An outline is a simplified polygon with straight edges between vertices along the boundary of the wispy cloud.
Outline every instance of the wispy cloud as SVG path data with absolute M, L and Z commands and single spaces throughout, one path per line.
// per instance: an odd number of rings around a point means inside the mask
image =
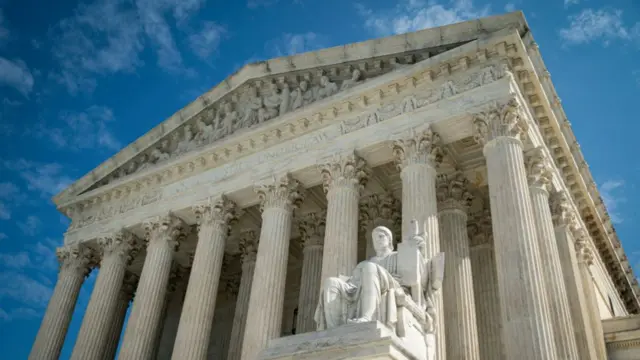
M 34 85 L 34 78 L 31 72 L 23 61 L 19 59 L 16 59 L 12 61 L 3 57 L 0 57 L 0 86 L 7 86 L 13 88 L 19 92 L 24 96 L 27 97 L 32 90 Z
M 507 3 L 504 8 L 506 12 L 512 12 L 516 10 L 516 5 L 513 3 Z
M 0 219 L 7 220 L 11 218 L 11 208 L 13 204 L 25 202 L 25 195 L 21 193 L 18 187 L 14 183 L 10 182 L 2 182 L 0 185 Z
M 269 57 L 270 56 L 286 56 L 319 49 L 325 47 L 327 42 L 326 36 L 313 32 L 296 34 L 286 33 L 280 37 L 269 41 L 265 44 L 265 49 Z
M 576 5 L 580 3 L 580 0 L 564 0 L 564 5 L 566 8 L 572 5 Z
M 110 108 L 102 106 L 92 106 L 83 111 L 64 111 L 60 112 L 58 119 L 54 124 L 49 124 L 44 121 L 40 122 L 35 128 L 28 133 L 33 135 L 38 138 L 46 138 L 57 147 L 75 151 L 89 149 L 103 149 L 111 151 L 118 151 L 122 146 L 110 129 L 109 124 L 115 121 L 114 114 Z
M 19 221 L 17 224 L 23 233 L 28 236 L 35 236 L 39 231 L 42 224 L 41 220 L 36 216 L 30 215 L 23 221 Z
M 569 23 L 568 27 L 564 28 L 559 31 L 560 36 L 564 41 L 566 45 L 574 45 L 585 44 L 593 42 L 600 42 L 605 46 L 609 45 L 611 41 L 620 40 L 627 41 L 640 38 L 640 23 L 630 26 L 626 25 L 623 19 L 623 13 L 621 10 L 605 8 L 596 10 L 588 8 L 575 15 L 570 15 L 568 19 Z
M 22 303 L 29 306 L 41 308 L 45 307 L 51 295 L 52 290 L 50 286 L 41 281 L 37 280 L 19 272 L 10 270 L 1 272 L 0 273 L 0 296 L 0 300 L 6 298 Z
M 61 165 L 56 163 L 43 163 L 35 162 L 24 159 L 9 161 L 3 161 L 0 168 L 17 173 L 25 182 L 28 191 L 32 191 L 44 198 L 48 198 L 58 193 L 72 183 L 72 179 L 66 175 Z
M 455 0 L 451 1 L 446 4 L 441 4 L 433 1 L 428 2 L 421 0 L 403 0 L 392 9 L 373 10 L 361 4 L 356 4 L 356 8 L 359 14 L 364 20 L 364 27 L 378 35 L 386 35 L 399 34 L 429 28 L 446 25 L 466 20 L 473 19 L 485 16 L 489 13 L 489 7 L 477 8 L 474 6 L 471 0 Z
M 619 211 L 619 204 L 626 202 L 626 197 L 622 192 L 624 184 L 623 180 L 607 180 L 600 185 L 600 194 L 605 205 L 608 213 L 613 223 L 623 223 L 623 218 Z
M 206 59 L 210 57 L 211 54 L 216 52 L 222 38 L 226 33 L 226 28 L 212 21 L 204 22 L 200 31 L 191 34 L 188 39 L 190 47 L 196 55 L 202 59 Z
M 1 46 L 8 40 L 9 36 L 9 31 L 7 27 L 6 26 L 6 21 L 4 17 L 4 14 L 2 9 L 0 9 L 0 46 Z

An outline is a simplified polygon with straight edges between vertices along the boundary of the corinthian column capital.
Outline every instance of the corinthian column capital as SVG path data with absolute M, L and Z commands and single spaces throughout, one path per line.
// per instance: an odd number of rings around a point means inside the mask
M 298 181 L 288 174 L 279 178 L 274 177 L 272 180 L 264 184 L 256 186 L 255 190 L 260 200 L 260 207 L 261 211 L 270 208 L 279 208 L 291 211 L 299 206 L 302 202 L 304 197 L 303 192 L 303 188 L 299 181 Z
M 542 147 L 537 147 L 528 152 L 527 152 L 525 161 L 527 170 L 527 177 L 529 186 L 541 189 L 548 191 L 552 176 L 552 169 L 549 161 L 544 152 Z
M 426 164 L 436 168 L 442 161 L 443 156 L 443 152 L 441 148 L 441 139 L 438 133 L 434 132 L 429 126 L 426 130 L 418 132 L 414 131 L 407 137 L 393 141 L 392 148 L 396 163 L 400 170 L 407 166 L 417 164 Z
M 577 257 L 579 261 L 584 263 L 588 266 L 592 265 L 594 261 L 594 254 L 592 249 L 590 245 L 590 238 L 589 233 L 584 228 L 579 228 L 574 231 L 575 242 L 574 244 Z
M 567 194 L 562 191 L 554 194 L 551 199 L 551 210 L 553 222 L 555 227 L 566 226 L 570 229 L 573 229 L 577 227 L 577 217 L 573 208 L 571 205 L 570 200 Z
M 318 213 L 314 212 L 308 213 L 298 219 L 298 225 L 300 233 L 301 234 L 305 249 L 314 246 L 323 246 L 326 223 L 326 211 L 322 211 Z
M 436 186 L 436 194 L 440 209 L 440 211 L 453 210 L 460 210 L 466 213 L 467 210 L 473 198 L 472 194 L 468 191 L 469 181 L 461 172 L 457 172 L 450 175 L 443 174 L 438 176 Z
M 97 241 L 99 245 L 102 259 L 112 256 L 117 256 L 125 259 L 128 266 L 131 263 L 140 250 L 140 243 L 135 235 L 123 229 L 113 234 L 99 238 Z
M 189 230 L 189 226 L 180 219 L 170 214 L 162 216 L 158 216 L 148 219 L 142 223 L 145 230 L 145 239 L 149 244 L 156 243 L 166 243 L 175 251 L 177 251 L 180 243 L 186 236 Z
M 193 206 L 193 210 L 196 216 L 196 220 L 199 228 L 203 225 L 210 225 L 217 224 L 225 226 L 231 225 L 237 222 L 238 218 L 242 215 L 240 209 L 238 209 L 235 203 L 223 196 L 209 198 L 204 203 Z
M 61 247 L 56 249 L 56 256 L 59 262 L 59 271 L 60 275 L 66 272 L 78 273 L 87 276 L 95 262 L 95 257 L 91 250 L 88 248 L 79 244 L 74 244 Z
M 320 169 L 325 193 L 329 191 L 333 187 L 354 187 L 357 191 L 362 191 L 366 184 L 368 178 L 368 174 L 365 161 L 354 153 L 343 155 L 338 155 L 328 162 L 320 165 Z
M 491 105 L 485 110 L 473 115 L 474 139 L 478 142 L 483 145 L 489 144 L 493 140 L 502 137 L 514 138 L 520 140 L 525 136 L 528 127 L 521 110 L 520 106 L 516 100 L 513 98 L 504 103 L 495 103 Z

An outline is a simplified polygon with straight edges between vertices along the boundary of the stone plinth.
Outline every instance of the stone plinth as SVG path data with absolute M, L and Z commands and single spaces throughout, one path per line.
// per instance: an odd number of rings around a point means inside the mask
M 267 349 L 262 351 L 258 359 L 265 360 L 303 359 L 308 360 L 347 359 L 406 360 L 422 360 L 426 358 L 426 348 L 423 334 L 414 327 L 410 327 L 404 337 L 398 337 L 392 329 L 379 322 L 367 322 L 369 323 L 351 324 L 323 331 L 307 333 L 281 338 L 270 341 Z

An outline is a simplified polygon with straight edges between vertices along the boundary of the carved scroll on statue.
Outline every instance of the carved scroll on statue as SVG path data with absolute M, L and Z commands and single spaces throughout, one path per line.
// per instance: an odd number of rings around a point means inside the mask
M 419 229 L 417 220 L 413 219 L 411 223 L 415 232 L 398 244 L 398 272 L 402 281 L 402 285 L 410 287 L 413 301 L 419 306 L 422 304 L 422 270 L 424 262 L 423 256 L 419 249 L 421 241 L 425 241 L 419 235 Z

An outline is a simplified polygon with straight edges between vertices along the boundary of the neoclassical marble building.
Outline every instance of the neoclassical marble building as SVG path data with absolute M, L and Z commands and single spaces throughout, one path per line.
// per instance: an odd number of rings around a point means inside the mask
M 326 346 L 313 339 L 336 335 L 317 333 L 314 315 L 323 281 L 332 276 L 349 275 L 357 263 L 374 255 L 370 231 L 379 224 L 390 228 L 399 243 L 408 236 L 411 220 L 417 218 L 427 239 L 424 251 L 430 256 L 445 252 L 444 285 L 434 298 L 436 359 L 605 359 L 607 350 L 602 319 L 635 315 L 640 309 L 638 286 L 536 44 L 522 14 L 518 12 L 248 64 L 55 196 L 57 207 L 72 220 L 59 251 L 60 274 L 29 359 L 58 359 L 82 282 L 90 271 L 99 272 L 73 351 L 72 359 L 113 359 L 120 341 L 119 359 L 180 359 L 333 358 L 339 355 L 310 355 Z M 402 350 L 405 333 L 396 322 L 371 325 L 384 340 L 383 358 L 416 359 Z M 340 345 L 341 351 L 362 355 L 363 346 L 347 334 Z M 422 331 L 420 313 L 411 312 L 412 326 Z M 635 345 L 632 335 L 626 343 L 610 349 L 628 349 Z M 399 309 L 413 306 L 408 299 L 397 303 Z M 287 353 L 294 342 L 298 352 Z

